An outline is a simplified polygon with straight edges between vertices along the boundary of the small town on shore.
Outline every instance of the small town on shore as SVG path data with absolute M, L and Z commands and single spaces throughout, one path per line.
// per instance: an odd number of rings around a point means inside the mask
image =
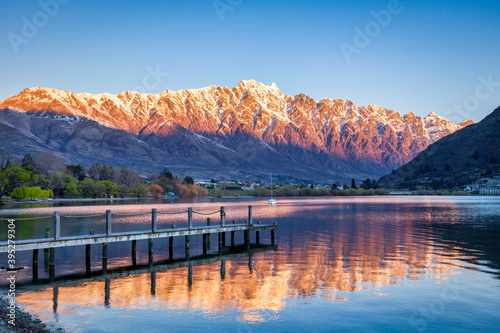
M 431 181 L 421 180 L 418 185 L 408 189 L 393 189 L 381 188 L 375 179 L 366 179 L 358 182 L 353 178 L 349 184 L 340 182 L 326 183 L 309 181 L 295 182 L 281 181 L 278 174 L 275 181 L 247 181 L 220 179 L 194 179 L 189 176 L 182 178 L 176 177 L 166 168 L 159 173 L 155 172 L 147 175 L 140 175 L 134 171 L 123 167 L 109 166 L 105 164 L 93 163 L 88 169 L 80 165 L 66 165 L 53 156 L 35 159 L 27 153 L 21 161 L 10 160 L 7 156 L 3 156 L 0 173 L 0 192 L 3 202 L 19 202 L 47 200 L 125 198 L 161 198 L 228 197 L 250 196 L 257 197 L 330 196 L 402 195 L 493 195 L 500 194 L 500 177 L 494 175 L 481 178 L 471 184 L 449 188 L 445 186 L 438 187 Z

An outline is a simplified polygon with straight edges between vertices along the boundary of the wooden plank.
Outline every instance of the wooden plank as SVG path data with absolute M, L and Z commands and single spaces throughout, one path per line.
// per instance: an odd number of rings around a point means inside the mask
M 257 231 L 276 230 L 278 225 L 248 225 L 240 224 L 238 225 L 230 225 L 223 227 L 195 227 L 191 230 L 187 229 L 171 229 L 163 230 L 153 233 L 147 231 L 127 233 L 115 233 L 109 237 L 104 234 L 96 235 L 71 236 L 61 237 L 58 241 L 44 239 L 22 240 L 16 241 L 16 251 L 21 251 L 37 249 L 44 249 L 60 247 L 75 246 L 91 244 L 108 243 L 126 241 L 153 239 L 159 238 L 172 237 L 198 235 L 217 232 L 244 231 L 252 232 Z M 0 242 L 0 253 L 8 252 L 8 246 L 7 242 Z

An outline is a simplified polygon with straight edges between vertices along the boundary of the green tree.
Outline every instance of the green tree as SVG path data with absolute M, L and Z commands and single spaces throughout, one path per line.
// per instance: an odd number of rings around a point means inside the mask
M 53 192 L 55 197 L 61 197 L 65 195 L 75 195 L 78 193 L 77 188 L 77 183 L 75 178 L 62 172 L 56 172 L 51 174 L 49 178 L 49 187 Z
M 353 178 L 351 182 L 351 187 L 352 189 L 356 189 L 357 188 L 356 185 L 355 181 Z
M 80 181 L 82 181 L 85 177 L 86 179 L 86 171 L 85 167 L 82 166 L 78 164 L 79 165 L 67 165 L 66 168 L 67 173 L 74 177 L 76 179 Z
M 104 193 L 105 193 L 108 198 L 112 196 L 112 195 L 116 195 L 116 194 L 118 191 L 118 185 L 108 180 L 104 180 L 106 181 L 100 181 L 99 183 L 103 185 L 105 189 Z
M 88 198 L 93 196 L 94 180 L 93 180 L 90 178 L 85 178 L 85 179 L 79 182 L 78 185 L 78 189 L 80 193 L 84 198 Z
M 187 177 L 184 178 L 185 183 L 189 185 L 195 184 L 194 183 L 194 181 L 192 177 L 187 176 Z
M 149 186 L 143 183 L 141 184 L 140 184 L 131 189 L 130 193 L 138 198 L 146 197 L 146 196 L 150 195 Z
M 173 175 L 172 172 L 171 172 L 166 168 L 165 168 L 160 175 L 161 178 L 162 176 L 170 179 L 173 179 Z

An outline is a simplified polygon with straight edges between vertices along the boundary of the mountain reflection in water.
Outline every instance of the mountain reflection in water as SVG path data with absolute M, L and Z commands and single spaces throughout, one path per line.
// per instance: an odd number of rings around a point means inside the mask
M 229 219 L 245 219 L 245 206 L 254 205 L 254 219 L 268 222 L 278 221 L 277 250 L 257 253 L 250 257 L 224 260 L 225 273 L 221 274 L 221 261 L 192 267 L 192 277 L 188 277 L 190 267 L 173 268 L 162 271 L 133 274 L 121 278 L 39 286 L 27 286 L 17 297 L 17 302 L 49 322 L 71 315 L 88 313 L 84 309 L 99 309 L 150 310 L 161 314 L 164 310 L 194 311 L 215 320 L 228 312 L 239 322 L 265 322 L 277 320 L 286 307 L 304 307 L 318 299 L 330 302 L 359 302 L 364 290 L 389 301 L 397 291 L 387 286 L 400 285 L 409 294 L 428 288 L 429 279 L 433 284 L 444 283 L 462 275 L 464 271 L 483 272 L 497 280 L 499 276 L 499 198 L 483 201 L 476 198 L 441 198 L 435 197 L 383 198 L 370 198 L 281 199 L 277 206 L 266 205 L 268 201 L 224 202 Z M 209 209 L 217 207 L 222 203 L 191 203 L 175 205 L 179 208 L 194 206 Z M 119 206 L 120 212 L 146 211 L 152 207 L 141 206 Z M 109 261 L 128 261 L 128 252 Z M 265 234 L 261 236 L 261 243 L 269 243 L 269 235 Z M 57 207 L 61 212 L 65 209 L 74 213 L 75 207 Z M 62 326 L 71 325 L 71 320 L 61 319 Z M 93 315 L 86 319 L 80 319 L 78 326 L 92 319 Z M 135 225 L 141 221 L 121 221 Z M 83 256 L 70 259 L 83 262 Z M 43 214 L 35 209 L 29 214 Z M 99 262 L 98 255 L 92 262 Z

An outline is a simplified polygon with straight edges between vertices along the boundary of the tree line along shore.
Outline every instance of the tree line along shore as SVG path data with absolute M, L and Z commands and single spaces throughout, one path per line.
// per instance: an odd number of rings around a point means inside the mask
M 238 184 L 225 181 L 218 182 L 212 179 L 209 183 L 202 186 L 195 184 L 193 178 L 188 176 L 183 178 L 175 177 L 168 169 L 142 177 L 136 171 L 118 166 L 109 166 L 105 164 L 94 163 L 88 168 L 73 164 L 67 165 L 54 155 L 50 153 L 39 153 L 33 156 L 27 153 L 21 161 L 11 160 L 8 155 L 2 154 L 0 162 L 0 196 L 4 201 L 10 198 L 14 200 L 54 199 L 119 198 L 144 198 L 151 197 L 158 198 L 166 196 L 185 198 L 203 197 L 210 196 L 216 197 L 239 196 L 269 197 L 273 195 L 277 197 L 306 196 L 352 196 L 389 195 L 390 191 L 379 187 L 375 180 L 365 179 L 358 188 L 353 178 L 350 185 L 337 183 L 329 185 L 311 184 L 299 184 L 255 183 L 251 189 L 244 190 Z M 470 194 L 467 192 L 460 193 L 437 191 L 430 192 L 414 191 L 415 196 L 421 194 L 427 195 Z

